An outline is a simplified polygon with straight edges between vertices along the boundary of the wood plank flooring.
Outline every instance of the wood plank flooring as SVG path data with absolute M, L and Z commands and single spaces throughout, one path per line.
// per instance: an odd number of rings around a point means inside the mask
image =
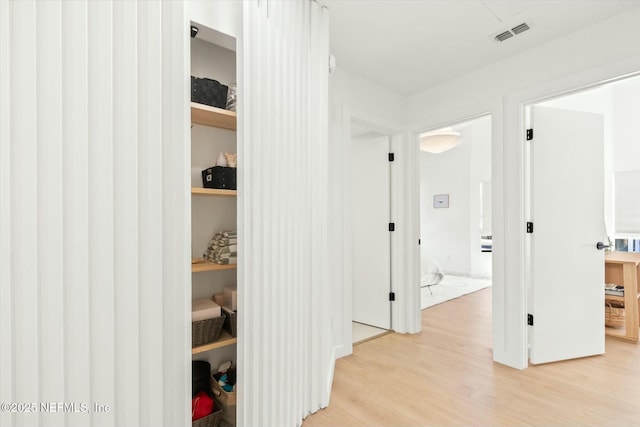
M 307 417 L 302 427 L 378 426 L 383 427 L 410 426 L 640 426 L 640 346 L 606 338 L 606 355 L 530 367 L 522 372 L 492 362 L 491 337 L 491 287 L 422 311 L 422 333 L 413 335 L 392 333 L 356 346 L 353 354 L 337 361 L 331 399 L 329 407 Z

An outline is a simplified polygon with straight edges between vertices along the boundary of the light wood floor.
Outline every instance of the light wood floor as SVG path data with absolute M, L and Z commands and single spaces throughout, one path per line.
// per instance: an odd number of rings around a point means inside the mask
M 531 367 L 521 372 L 492 362 L 491 339 L 491 289 L 489 288 L 422 311 L 422 333 L 414 335 L 392 333 L 356 346 L 353 355 L 337 360 L 330 406 L 304 420 L 303 427 L 380 426 L 640 426 L 640 346 L 606 338 L 606 355 Z

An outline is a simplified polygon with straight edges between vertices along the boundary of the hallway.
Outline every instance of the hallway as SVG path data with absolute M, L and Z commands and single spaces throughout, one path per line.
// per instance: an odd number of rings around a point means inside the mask
M 532 367 L 521 372 L 492 362 L 491 339 L 491 287 L 422 311 L 422 333 L 417 335 L 390 334 L 354 347 L 354 354 L 337 361 L 331 398 L 330 407 L 308 417 L 303 427 L 338 426 L 387 426 L 470 425 L 493 426 L 640 425 L 640 346 L 606 338 L 607 355 Z

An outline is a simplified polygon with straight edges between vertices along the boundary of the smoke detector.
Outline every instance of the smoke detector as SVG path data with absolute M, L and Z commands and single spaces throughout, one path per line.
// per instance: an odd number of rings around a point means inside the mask
M 522 23 L 514 27 L 509 30 L 504 31 L 494 36 L 494 40 L 498 42 L 502 42 L 506 40 L 522 33 L 530 29 L 530 26 L 526 23 Z

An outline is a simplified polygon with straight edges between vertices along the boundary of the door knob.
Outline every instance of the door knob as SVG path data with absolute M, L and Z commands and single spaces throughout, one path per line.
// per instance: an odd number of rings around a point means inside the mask
M 610 248 L 610 245 L 606 245 L 601 242 L 597 242 L 596 248 L 599 250 L 605 249 L 606 248 Z

